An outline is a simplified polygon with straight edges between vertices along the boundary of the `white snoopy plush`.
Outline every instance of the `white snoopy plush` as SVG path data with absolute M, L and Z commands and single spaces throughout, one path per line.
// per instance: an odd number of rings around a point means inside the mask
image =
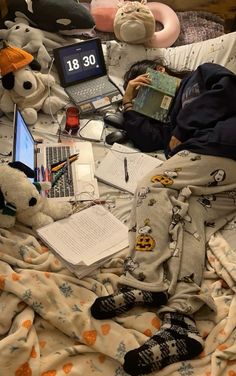
M 34 230 L 58 220 L 69 216 L 72 212 L 72 207 L 70 203 L 66 202 L 59 202 L 59 203 L 42 196 L 39 191 L 49 190 L 51 186 L 50 182 L 32 183 L 28 177 L 34 177 L 34 172 L 21 162 L 14 162 L 12 163 L 0 165 L 0 228 L 9 228 L 15 225 L 16 220 L 21 223 L 32 228 Z
M 38 111 L 41 110 L 47 114 L 54 114 L 65 106 L 68 101 L 68 96 L 62 87 L 56 83 L 54 77 L 50 74 L 44 74 L 40 72 L 41 66 L 37 60 L 35 60 L 33 56 L 20 48 L 10 45 L 4 42 L 3 47 L 0 51 L 0 64 L 2 77 L 0 95 L 0 110 L 6 114 L 14 113 L 14 106 L 16 103 L 24 118 L 25 122 L 29 125 L 35 124 L 38 117 Z
M 36 124 L 38 117 L 37 111 L 41 110 L 46 114 L 54 114 L 66 105 L 68 97 L 62 93 L 62 91 L 55 82 L 55 80 L 53 76 L 49 74 L 45 74 L 34 71 L 29 65 L 10 73 L 2 77 L 2 95 L 0 101 L 0 109 L 5 113 L 13 113 L 14 109 L 14 104 L 17 104 L 18 108 L 21 112 L 25 122 L 29 125 Z M 51 93 L 49 96 L 49 88 Z M 63 99 L 59 98 L 63 95 Z M 31 65 L 33 67 L 33 61 Z

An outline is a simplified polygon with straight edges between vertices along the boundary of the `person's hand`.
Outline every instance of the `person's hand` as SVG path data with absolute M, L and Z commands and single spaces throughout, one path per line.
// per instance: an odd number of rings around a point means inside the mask
M 134 79 L 129 81 L 123 98 L 123 104 L 127 102 L 132 102 L 132 101 L 137 95 L 138 90 L 141 86 L 145 86 L 150 84 L 151 81 L 147 73 L 135 77 L 137 78 Z
M 175 136 L 172 136 L 170 142 L 169 141 L 169 146 L 170 150 L 172 150 L 177 146 L 182 143 L 180 142 L 182 141 L 178 140 Z

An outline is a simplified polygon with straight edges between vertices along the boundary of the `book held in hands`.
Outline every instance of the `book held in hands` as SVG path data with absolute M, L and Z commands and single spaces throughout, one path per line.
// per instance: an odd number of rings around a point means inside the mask
M 173 100 L 173 99 L 181 81 L 180 79 L 158 71 L 157 71 L 148 67 L 147 72 L 151 81 L 150 85 L 140 87 L 137 95 L 134 101 L 133 110 L 145 115 L 154 119 L 165 123 L 169 121 L 169 114 Z

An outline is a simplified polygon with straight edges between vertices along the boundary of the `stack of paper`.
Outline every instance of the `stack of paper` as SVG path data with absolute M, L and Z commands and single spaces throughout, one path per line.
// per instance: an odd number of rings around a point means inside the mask
M 110 258 L 110 257 L 128 246 L 128 228 L 111 213 L 100 205 L 95 205 L 70 216 L 69 218 L 63 219 L 38 229 L 37 232 L 40 237 L 60 258 L 71 271 L 81 278 L 90 273 Z

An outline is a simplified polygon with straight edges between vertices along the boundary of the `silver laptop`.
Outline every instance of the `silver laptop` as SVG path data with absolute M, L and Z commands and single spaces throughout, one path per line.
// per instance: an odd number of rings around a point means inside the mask
M 122 96 L 118 88 L 110 80 L 107 73 L 101 42 L 100 38 L 94 38 L 54 49 L 53 52 L 61 86 L 64 88 L 68 95 L 78 108 L 81 114 L 93 112 L 99 109 L 121 101 L 122 100 Z
M 94 169 L 95 169 L 92 145 L 90 142 L 86 141 L 75 142 L 71 140 L 64 143 L 51 143 L 40 144 L 36 143 L 32 135 L 19 110 L 15 106 L 14 117 L 14 129 L 13 152 L 13 161 L 20 161 L 35 171 L 35 180 L 40 181 L 51 179 L 52 182 L 56 181 L 55 185 L 48 192 L 48 197 L 55 200 L 66 201 L 77 200 L 81 201 L 98 199 L 99 195 L 97 181 L 94 177 Z M 58 180 L 54 179 L 60 171 L 51 174 L 51 166 L 60 161 L 67 161 L 66 167 L 61 175 L 58 175 Z M 68 163 L 68 157 L 78 153 L 78 159 L 72 163 Z

